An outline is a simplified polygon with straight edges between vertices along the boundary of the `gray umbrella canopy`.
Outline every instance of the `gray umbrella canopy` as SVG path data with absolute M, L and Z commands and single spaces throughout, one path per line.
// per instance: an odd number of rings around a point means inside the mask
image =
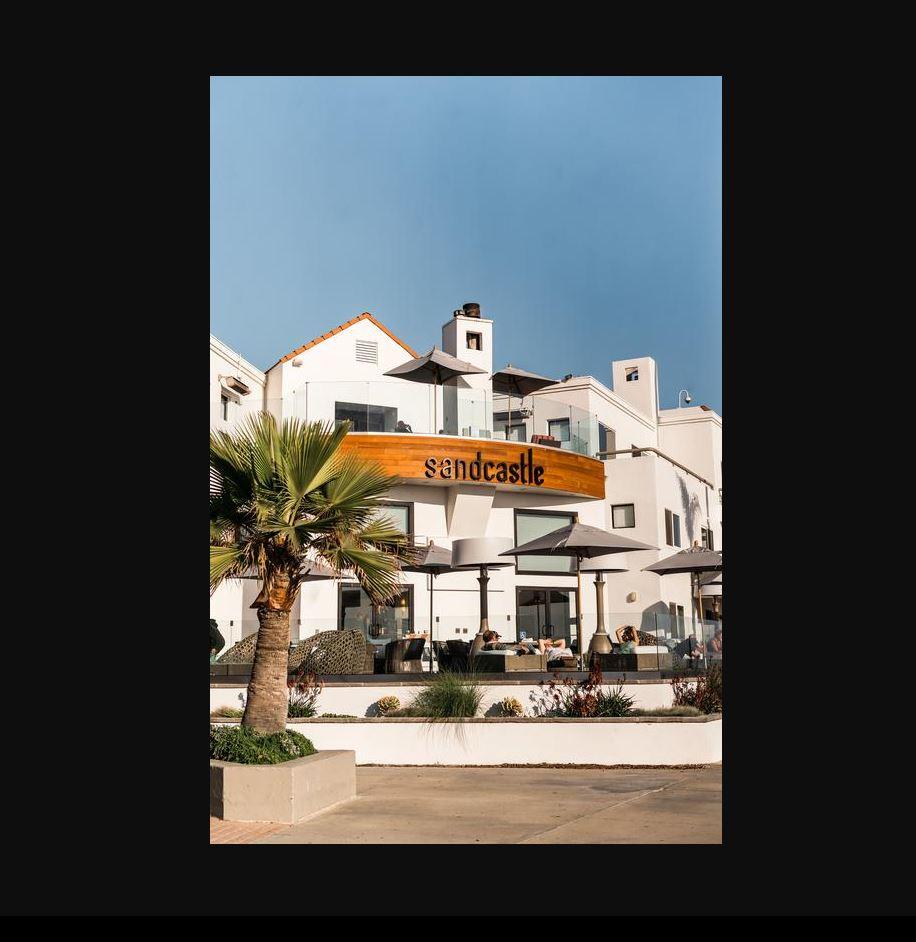
M 440 386 L 445 382 L 458 376 L 476 374 L 483 374 L 487 371 L 450 355 L 435 347 L 424 356 L 411 360 L 386 372 L 384 375 L 400 378 L 404 380 Z M 436 396 L 433 398 L 433 433 L 437 433 Z
M 522 398 L 547 386 L 556 384 L 558 381 L 514 367 L 509 363 L 506 367 L 492 374 L 492 387 L 494 392 Z
M 562 555 L 575 557 L 577 562 L 578 597 L 581 601 L 581 560 L 633 551 L 658 549 L 653 546 L 595 527 L 576 522 L 500 554 L 505 556 L 534 555 Z M 584 666 L 585 653 L 583 644 L 581 611 L 577 611 L 577 641 L 579 648 L 580 666 Z M 603 625 L 599 623 L 599 633 Z
M 714 573 L 722 571 L 722 552 L 710 550 L 694 542 L 692 546 L 644 568 L 644 571 L 654 572 L 661 575 L 690 573 L 691 579 L 691 592 L 696 598 L 696 614 L 702 626 L 702 611 L 700 579 L 703 573 Z
M 576 522 L 500 554 L 506 556 L 554 554 L 559 555 L 575 556 L 580 559 L 633 551 L 658 549 L 659 548 L 599 528 Z
M 646 567 L 642 570 L 663 574 L 717 572 L 722 571 L 722 552 L 710 550 L 696 544 L 690 547 Z
M 384 375 L 398 377 L 408 381 L 439 385 L 457 376 L 486 373 L 486 371 L 467 362 L 456 358 L 434 347 L 429 353 L 424 356 L 411 360 L 386 372 Z
M 452 561 L 452 551 L 447 548 L 438 546 L 432 540 L 427 546 L 417 548 L 417 554 L 413 564 L 401 566 L 404 571 L 430 573 L 436 575 L 453 570 Z
M 430 654 L 430 673 L 433 669 L 433 628 L 434 624 L 433 607 L 433 599 L 435 578 L 445 572 L 451 571 L 456 567 L 452 567 L 452 551 L 444 547 L 437 546 L 431 540 L 427 546 L 418 548 L 416 557 L 411 564 L 402 566 L 404 571 L 428 573 L 431 577 L 430 594 L 430 621 L 429 632 Z
M 307 561 L 303 566 L 301 570 L 302 578 L 305 582 L 339 578 L 343 573 L 338 574 L 331 569 L 317 562 Z M 258 579 L 259 577 L 256 569 L 250 568 L 245 574 L 235 578 L 250 579 Z

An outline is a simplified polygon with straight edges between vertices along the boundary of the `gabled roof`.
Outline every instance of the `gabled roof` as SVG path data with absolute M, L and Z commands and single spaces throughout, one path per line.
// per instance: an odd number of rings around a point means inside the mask
M 370 313 L 364 312 L 301 346 L 279 359 L 270 369 L 290 359 L 341 332 L 351 326 L 363 320 L 368 320 L 376 326 L 408 352 L 414 358 L 420 356 L 417 352 L 394 334 Z

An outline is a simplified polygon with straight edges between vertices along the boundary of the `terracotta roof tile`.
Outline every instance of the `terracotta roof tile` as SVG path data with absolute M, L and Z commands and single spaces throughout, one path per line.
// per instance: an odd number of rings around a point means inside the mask
M 411 347 L 395 335 L 370 313 L 364 312 L 299 347 L 279 359 L 270 369 L 292 358 L 353 325 L 363 320 L 369 320 L 382 331 L 406 350 L 412 357 L 416 358 L 420 355 Z

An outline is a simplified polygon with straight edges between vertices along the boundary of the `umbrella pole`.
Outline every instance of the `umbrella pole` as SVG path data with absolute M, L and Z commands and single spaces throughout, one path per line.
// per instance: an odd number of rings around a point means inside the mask
M 577 570 L 577 600 L 576 604 L 577 610 L 577 639 L 579 651 L 580 665 L 580 669 L 584 670 L 585 660 L 585 655 L 583 641 L 583 622 L 581 610 L 581 600 L 582 596 L 581 587 L 581 575 L 580 558 L 577 554 L 576 558 Z
M 430 572 L 430 619 L 429 630 L 430 662 L 430 674 L 433 670 L 433 595 L 434 591 L 435 573 Z

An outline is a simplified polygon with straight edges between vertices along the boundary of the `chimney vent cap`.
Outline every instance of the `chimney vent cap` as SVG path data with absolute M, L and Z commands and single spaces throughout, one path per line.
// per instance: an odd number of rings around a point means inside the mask
M 473 317 L 480 318 L 480 305 L 476 302 L 469 302 L 462 305 L 464 315 L 468 317 Z

